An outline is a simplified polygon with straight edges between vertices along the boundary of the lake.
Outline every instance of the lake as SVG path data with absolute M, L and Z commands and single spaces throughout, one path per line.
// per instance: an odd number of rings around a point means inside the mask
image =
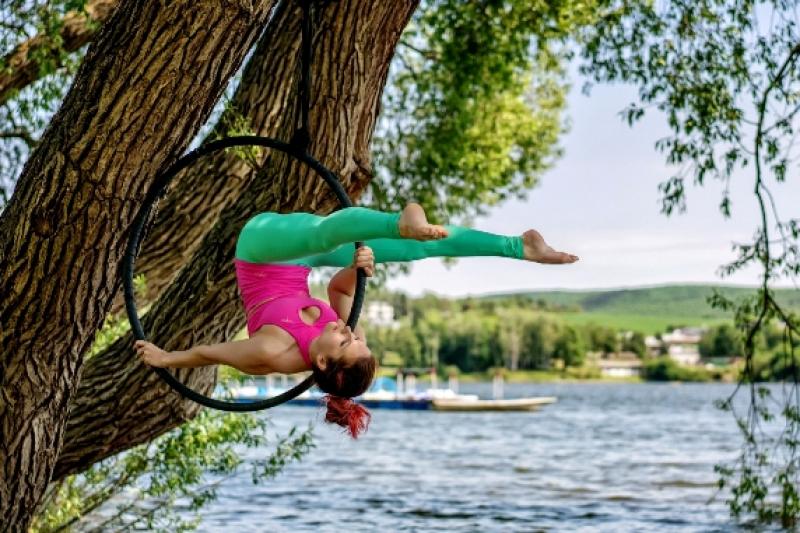
M 285 406 L 268 413 L 281 435 L 294 425 L 303 426 L 315 420 L 315 448 L 303 461 L 289 465 L 276 479 L 254 486 L 246 472 L 222 484 L 218 499 L 203 509 L 200 531 L 274 532 L 407 531 L 659 531 L 728 531 L 735 529 L 722 498 L 709 502 L 716 492 L 715 464 L 735 457 L 742 441 L 731 414 L 718 410 L 712 403 L 734 390 L 730 384 L 668 384 L 548 383 L 505 386 L 505 398 L 539 395 L 558 396 L 558 402 L 533 413 L 453 413 L 375 410 L 369 431 L 355 442 L 323 422 L 321 409 Z M 459 392 L 491 397 L 491 384 L 462 384 Z

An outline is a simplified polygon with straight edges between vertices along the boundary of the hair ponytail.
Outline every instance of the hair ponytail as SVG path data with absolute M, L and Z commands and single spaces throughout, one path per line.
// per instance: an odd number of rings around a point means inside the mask
M 338 424 L 344 428 L 354 438 L 367 429 L 371 417 L 367 409 L 349 399 L 360 395 L 368 389 L 377 370 L 377 361 L 372 357 L 362 357 L 348 367 L 336 362 L 328 365 L 324 370 L 313 364 L 312 368 L 313 376 L 318 387 L 327 394 L 322 401 L 327 405 L 326 422 Z
M 368 428 L 371 416 L 366 408 L 350 399 L 331 395 L 324 396 L 323 401 L 327 406 L 327 410 L 325 420 L 329 423 L 333 423 L 343 427 L 355 439 Z
M 329 394 L 321 400 L 328 406 L 328 411 L 325 415 L 325 421 L 342 426 L 355 439 L 361 433 L 367 430 L 371 416 L 364 406 L 356 403 L 350 399 L 360 395 L 369 388 L 378 365 L 374 357 L 363 357 L 348 367 L 336 362 L 328 366 L 323 370 L 315 365 L 311 367 L 317 386 Z

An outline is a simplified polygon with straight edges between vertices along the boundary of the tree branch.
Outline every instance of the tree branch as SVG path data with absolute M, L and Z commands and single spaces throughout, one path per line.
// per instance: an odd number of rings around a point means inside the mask
M 87 14 L 72 11 L 65 14 L 59 36 L 63 43 L 60 49 L 52 50 L 52 37 L 45 35 L 38 35 L 17 45 L 14 50 L 0 60 L 5 67 L 0 75 L 0 105 L 12 98 L 15 92 L 24 88 L 39 79 L 41 62 L 37 57 L 45 56 L 61 65 L 60 53 L 75 51 L 92 40 L 97 30 L 112 15 L 120 0 L 89 0 L 85 8 Z
M 421 55 L 425 59 L 433 61 L 437 61 L 439 58 L 438 54 L 430 51 L 421 49 L 411 44 L 406 40 L 400 40 L 399 45 L 403 46 Z
M 19 139 L 26 143 L 27 147 L 31 149 L 35 147 L 38 141 L 32 137 L 32 135 L 26 130 L 22 129 L 18 129 L 19 130 L 0 131 L 0 139 Z

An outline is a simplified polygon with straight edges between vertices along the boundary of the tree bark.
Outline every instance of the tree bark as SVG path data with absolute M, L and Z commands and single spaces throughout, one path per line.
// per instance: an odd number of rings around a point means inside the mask
M 146 281 L 144 293 L 138 296 L 140 305 L 152 304 L 169 285 L 197 250 L 203 238 L 213 227 L 223 209 L 239 196 L 250 179 L 251 169 L 247 162 L 224 152 L 208 155 L 202 162 L 187 169 L 173 179 L 169 194 L 159 203 L 155 222 L 142 246 L 136 262 L 137 275 L 144 274 Z M 252 134 L 271 137 L 292 135 L 284 119 L 295 120 L 294 111 L 297 102 L 297 83 L 300 70 L 299 57 L 301 12 L 296 1 L 287 0 L 273 17 L 243 72 L 239 86 L 231 101 L 231 110 L 225 111 L 206 140 L 227 136 L 228 126 L 237 116 L 244 117 Z M 118 313 L 125 308 L 121 290 L 116 296 L 111 313 Z
M 118 4 L 120 0 L 89 0 L 86 5 L 86 14 L 73 11 L 67 13 L 64 17 L 63 24 L 59 35 L 62 41 L 60 49 L 53 50 L 51 37 L 47 35 L 38 35 L 18 45 L 0 61 L 6 67 L 0 76 L 0 105 L 6 103 L 15 93 L 39 79 L 43 56 L 47 56 L 47 60 L 55 61 L 60 65 L 60 51 L 73 52 L 91 41 L 99 28 L 109 18 Z
M 25 529 L 50 479 L 61 445 L 67 410 L 77 386 L 82 356 L 103 321 L 119 285 L 119 264 L 124 252 L 129 225 L 155 175 L 183 150 L 205 120 L 265 22 L 271 2 L 244 0 L 200 0 L 165 3 L 159 0 L 126 0 L 115 12 L 91 46 L 64 101 L 23 170 L 15 192 L 0 219 L 0 409 L 0 514 L 7 529 Z
M 392 2 L 353 0 L 341 0 L 325 5 L 315 35 L 311 111 L 312 154 L 342 177 L 347 191 L 357 198 L 370 179 L 369 146 L 390 61 L 401 33 L 416 6 L 417 0 Z M 238 231 L 253 214 L 265 210 L 330 212 L 336 205 L 335 197 L 312 171 L 278 154 L 268 154 L 260 171 L 242 172 L 241 178 L 212 177 L 230 183 L 241 181 L 240 194 L 223 208 L 219 219 L 185 267 L 144 318 L 143 325 L 150 338 L 168 350 L 231 339 L 243 327 L 244 319 L 232 264 Z M 128 335 L 88 363 L 70 417 L 65 444 L 57 466 L 55 478 L 86 469 L 90 464 L 166 432 L 197 412 L 199 407 L 173 393 L 150 369 L 142 365 L 130 349 L 132 338 Z M 249 113 L 261 113 L 279 137 L 288 139 L 295 127 L 296 107 L 292 98 L 282 98 L 283 109 L 275 110 L 271 101 L 263 102 L 257 83 L 294 86 L 295 69 L 270 70 L 273 62 L 280 60 L 265 51 L 250 68 L 265 69 L 240 89 L 250 95 Z M 215 367 L 178 371 L 178 377 L 200 391 L 210 392 L 215 381 Z M 226 155 L 227 163 L 219 169 L 240 168 Z M 288 11 L 286 17 L 297 17 L 297 13 Z M 264 106 L 273 111 L 263 115 Z

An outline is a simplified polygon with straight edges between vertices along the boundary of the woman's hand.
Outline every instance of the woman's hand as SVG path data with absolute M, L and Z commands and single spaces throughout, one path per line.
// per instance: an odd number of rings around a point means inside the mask
M 150 366 L 162 368 L 167 366 L 168 353 L 150 342 L 142 340 L 137 340 L 134 344 L 137 353 L 142 359 L 144 363 Z
M 354 268 L 364 268 L 367 277 L 372 277 L 374 274 L 375 265 L 373 252 L 371 248 L 367 246 L 362 246 L 355 251 L 353 265 Z

